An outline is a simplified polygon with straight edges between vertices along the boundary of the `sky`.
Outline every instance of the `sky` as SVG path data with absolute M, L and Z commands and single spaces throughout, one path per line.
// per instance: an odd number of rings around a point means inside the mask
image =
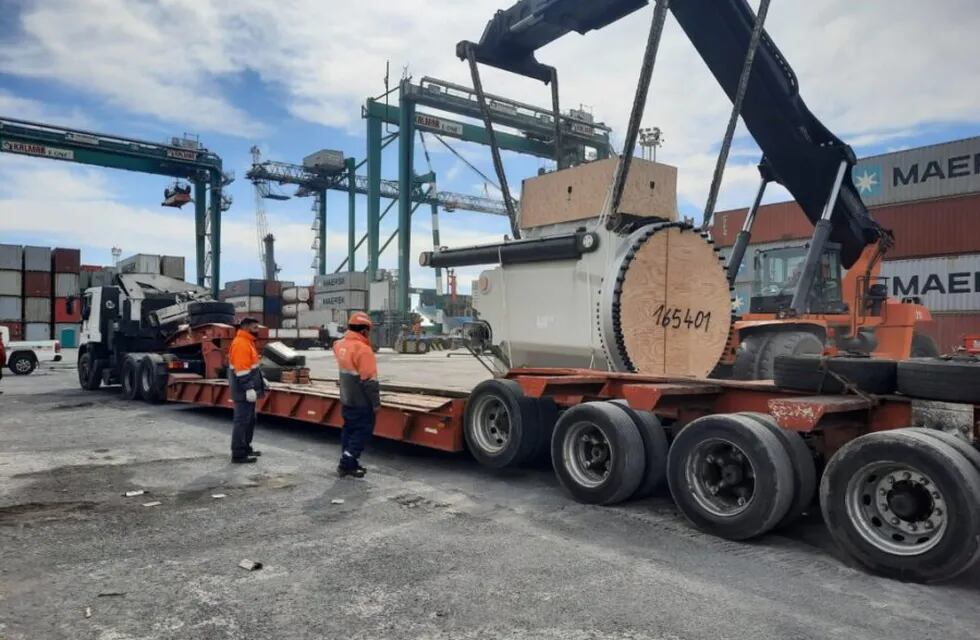
M 365 121 L 360 117 L 365 98 L 383 93 L 386 63 L 392 79 L 434 77 L 469 85 L 468 68 L 453 55 L 457 40 L 478 40 L 488 19 L 511 0 L 292 0 L 283 3 L 249 0 L 0 0 L 0 115 L 162 142 L 185 133 L 195 133 L 237 178 L 228 188 L 235 201 L 223 219 L 222 281 L 261 276 L 253 186 L 243 177 L 251 164 L 249 148 L 258 144 L 264 158 L 296 162 L 318 148 L 338 149 L 360 161 L 365 155 Z M 980 6 L 973 0 L 933 0 L 927 9 L 913 0 L 824 0 L 818 2 L 774 1 L 766 28 L 795 70 L 808 107 L 861 157 L 980 134 L 980 59 L 972 51 L 980 25 Z M 168 178 L 8 154 L 0 154 L 0 242 L 81 248 L 83 264 L 111 264 L 111 252 L 186 255 L 189 280 L 194 278 L 194 227 L 192 206 L 179 210 L 159 206 Z M 662 128 L 665 140 L 657 160 L 677 166 L 679 209 L 699 220 L 731 105 L 672 17 L 668 20 L 642 124 Z M 586 109 L 613 128 L 613 141 L 620 149 L 653 8 L 648 7 L 597 32 L 570 35 L 540 50 L 538 59 L 559 68 L 562 106 Z M 312 278 L 312 198 L 265 202 L 283 279 L 306 283 Z M 722 185 L 718 210 L 748 206 L 757 186 L 758 147 L 740 126 Z M 499 240 L 509 231 L 506 218 L 448 211 L 440 217 L 441 245 L 456 246 Z M 479 195 L 495 193 L 475 171 L 430 138 L 429 153 L 440 190 Z M 485 90 L 543 106 L 550 105 L 550 89 L 540 83 L 484 67 Z M 328 198 L 327 265 L 331 273 L 347 255 L 347 195 L 333 191 Z M 504 152 L 508 181 L 519 192 L 521 180 L 553 167 L 551 162 Z M 432 246 L 430 217 L 423 207 L 412 223 L 412 257 Z M 455 141 L 454 148 L 486 175 L 493 175 L 488 147 Z M 433 271 L 414 266 L 412 286 L 433 287 Z M 394 144 L 384 155 L 382 177 L 397 178 Z M 465 292 L 481 268 L 459 269 L 460 290 Z M 357 197 L 357 237 L 365 230 L 366 199 Z M 381 267 L 396 267 L 396 244 L 381 257 Z M 416 171 L 429 169 L 421 145 L 416 145 Z M 766 202 L 790 199 L 785 190 L 770 188 Z M 395 214 L 382 221 L 382 239 L 395 230 Z M 363 248 L 356 257 L 361 267 L 366 263 Z

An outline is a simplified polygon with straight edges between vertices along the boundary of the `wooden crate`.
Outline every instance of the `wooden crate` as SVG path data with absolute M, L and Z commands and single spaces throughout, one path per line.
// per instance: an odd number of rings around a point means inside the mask
M 600 214 L 609 189 L 618 160 L 614 158 L 597 161 L 523 180 L 521 196 L 521 228 L 530 228 L 591 218 Z M 639 216 L 656 216 L 670 220 L 678 220 L 676 187 L 677 167 L 633 157 L 620 209 L 621 213 Z

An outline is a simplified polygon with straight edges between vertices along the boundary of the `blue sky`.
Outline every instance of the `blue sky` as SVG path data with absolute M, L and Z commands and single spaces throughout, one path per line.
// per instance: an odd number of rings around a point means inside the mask
M 123 0 L 19 0 L 0 20 L 0 115 L 55 123 L 159 141 L 193 131 L 240 178 L 229 188 L 236 202 L 225 217 L 224 280 L 260 275 L 252 187 L 243 177 L 250 163 L 249 148 L 257 143 L 267 158 L 295 161 L 319 148 L 336 148 L 361 160 L 365 153 L 364 125 L 359 108 L 366 97 L 382 92 L 385 61 L 390 60 L 394 81 L 405 67 L 417 79 L 425 74 L 467 84 L 467 68 L 452 55 L 456 40 L 478 38 L 487 19 L 507 1 L 417 0 L 400 3 L 299 0 L 280 6 L 254 0 L 233 3 L 179 0 L 134 3 Z M 980 133 L 980 65 L 967 52 L 980 28 L 980 7 L 968 0 L 937 0 L 925 14 L 912 0 L 869 0 L 856 7 L 844 0 L 817 3 L 773 3 L 768 29 L 795 69 L 811 109 L 862 156 L 974 135 Z M 111 246 L 120 246 L 126 255 L 139 252 L 184 254 L 193 272 L 193 213 L 159 207 L 167 179 L 4 154 L 0 159 L 0 242 L 82 247 L 84 263 L 109 263 Z M 675 24 L 669 22 L 643 124 L 663 127 L 667 139 L 658 159 L 679 166 L 679 203 L 682 213 L 699 217 L 729 104 Z M 614 128 L 616 141 L 625 124 L 651 9 L 646 9 L 595 34 L 570 36 L 544 49 L 538 57 L 560 68 L 563 106 L 585 105 Z M 312 199 L 293 199 L 284 202 L 266 201 L 270 228 L 276 234 L 283 279 L 310 280 Z M 719 209 L 745 206 L 754 192 L 758 151 L 741 130 L 725 178 Z M 446 213 L 441 219 L 443 245 L 492 241 L 507 232 L 506 220 L 478 214 Z M 429 146 L 440 189 L 483 195 L 483 180 L 434 142 Z M 346 194 L 334 193 L 328 199 L 328 266 L 331 270 L 346 256 Z M 545 86 L 489 70 L 484 76 L 488 90 L 542 105 L 549 104 Z M 550 163 L 505 153 L 512 188 Z M 413 222 L 413 254 L 431 246 L 429 215 L 421 210 Z M 488 175 L 493 175 L 487 148 L 459 143 L 456 148 Z M 384 158 L 384 177 L 397 176 L 393 145 Z M 412 280 L 420 286 L 432 286 L 432 272 L 416 268 Z M 358 197 L 358 229 L 363 232 L 365 200 Z M 395 266 L 394 244 L 382 258 L 382 266 Z M 464 290 L 479 269 L 460 273 Z M 394 227 L 393 215 L 382 223 L 384 239 Z M 421 148 L 416 148 L 416 168 L 426 169 Z M 786 199 L 785 191 L 771 190 L 769 201 Z

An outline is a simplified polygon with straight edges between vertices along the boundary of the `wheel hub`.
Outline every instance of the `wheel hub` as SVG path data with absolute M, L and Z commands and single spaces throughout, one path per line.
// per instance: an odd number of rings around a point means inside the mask
M 896 516 L 907 521 L 922 521 L 932 510 L 932 501 L 930 495 L 922 486 L 906 481 L 896 485 L 894 489 L 887 494 L 887 505 Z
M 572 426 L 564 444 L 564 458 L 568 463 L 567 468 L 577 484 L 588 487 L 596 487 L 603 483 L 608 477 L 612 469 L 613 453 L 610 444 L 600 429 L 594 424 L 587 422 L 581 422 Z
M 740 449 L 732 443 L 721 439 L 713 439 L 702 442 L 689 458 L 686 473 L 693 496 L 702 508 L 716 516 L 729 517 L 742 512 L 752 500 L 755 487 L 755 473 L 751 463 Z

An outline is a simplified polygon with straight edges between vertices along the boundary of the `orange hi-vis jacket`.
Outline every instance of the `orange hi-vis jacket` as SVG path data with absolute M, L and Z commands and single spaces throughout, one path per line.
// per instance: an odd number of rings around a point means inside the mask
M 263 381 L 259 367 L 260 357 L 255 342 L 255 336 L 247 331 L 239 329 L 229 348 L 229 383 L 231 387 L 232 399 L 238 401 L 245 401 L 245 391 L 252 389 L 260 393 L 264 390 Z
M 341 402 L 345 407 L 380 407 L 380 402 L 377 363 L 373 349 L 368 338 L 354 331 L 348 330 L 342 339 L 335 342 L 333 349 L 338 363 Z

